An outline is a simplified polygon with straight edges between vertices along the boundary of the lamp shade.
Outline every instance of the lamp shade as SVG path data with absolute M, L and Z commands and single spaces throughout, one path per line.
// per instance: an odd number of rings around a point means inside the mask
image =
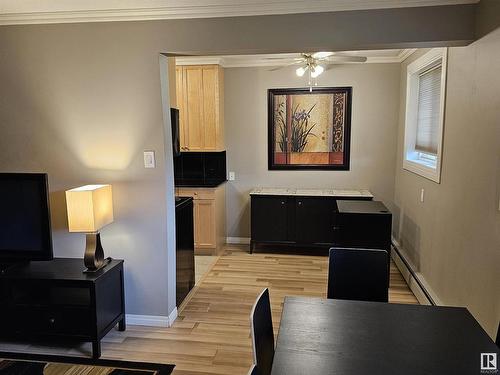
M 87 185 L 66 191 L 66 198 L 69 232 L 96 232 L 103 227 L 113 221 L 112 192 L 111 185 Z

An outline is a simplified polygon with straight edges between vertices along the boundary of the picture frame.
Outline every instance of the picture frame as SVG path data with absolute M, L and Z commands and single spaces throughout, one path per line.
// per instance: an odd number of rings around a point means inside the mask
M 350 170 L 350 143 L 351 123 L 352 87 L 322 87 L 311 90 L 307 88 L 284 88 L 268 90 L 268 170 Z

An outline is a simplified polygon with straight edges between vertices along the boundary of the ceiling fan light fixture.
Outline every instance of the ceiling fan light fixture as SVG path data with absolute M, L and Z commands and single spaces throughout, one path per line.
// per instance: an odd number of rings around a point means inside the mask
M 319 65 L 316 65 L 311 72 L 311 77 L 314 78 L 318 77 L 318 76 L 324 72 L 324 70 L 323 66 Z
M 302 77 L 305 73 L 307 69 L 307 65 L 306 67 L 300 67 L 296 69 L 296 72 L 297 76 Z

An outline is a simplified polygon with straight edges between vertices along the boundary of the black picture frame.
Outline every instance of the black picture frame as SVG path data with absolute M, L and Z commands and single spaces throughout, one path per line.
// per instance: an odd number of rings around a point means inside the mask
M 308 88 L 290 88 L 268 89 L 268 170 L 342 170 L 346 171 L 350 169 L 350 152 L 351 130 L 352 91 L 352 87 L 319 87 L 312 90 Z M 275 97 L 279 95 L 304 95 L 327 94 L 336 94 L 338 93 L 345 94 L 344 120 L 343 127 L 343 158 L 342 163 L 334 164 L 284 164 L 275 162 L 275 148 L 276 144 L 275 133 Z

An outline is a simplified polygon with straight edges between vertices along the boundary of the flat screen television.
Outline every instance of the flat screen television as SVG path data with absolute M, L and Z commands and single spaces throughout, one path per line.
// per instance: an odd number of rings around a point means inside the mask
M 47 174 L 35 173 L 0 173 L 0 264 L 5 264 L 38 260 L 51 260 L 53 256 L 48 189 L 48 179 Z

